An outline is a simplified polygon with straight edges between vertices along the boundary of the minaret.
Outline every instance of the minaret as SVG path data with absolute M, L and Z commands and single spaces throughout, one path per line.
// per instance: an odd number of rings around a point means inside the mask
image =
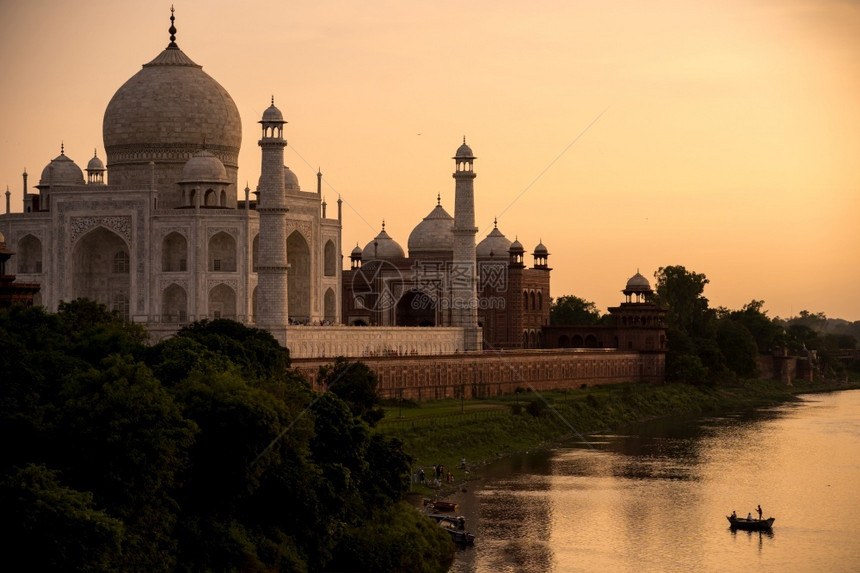
M 288 323 L 288 268 L 286 228 L 286 215 L 288 210 L 285 196 L 284 161 L 284 152 L 287 142 L 283 137 L 283 126 L 285 122 L 279 109 L 275 107 L 273 97 L 271 106 L 266 109 L 260 122 L 262 126 L 262 137 L 258 142 L 262 150 L 262 160 L 260 182 L 258 190 L 259 236 L 257 309 L 256 313 L 258 326 L 267 329 L 282 345 L 286 345 L 286 327 Z
M 478 229 L 475 225 L 474 192 L 474 179 L 476 175 L 473 170 L 474 154 L 463 138 L 463 143 L 455 153 L 455 171 L 453 175 L 455 182 L 455 200 L 453 233 L 454 239 L 453 260 L 450 274 L 451 292 L 452 326 L 465 328 L 464 351 L 478 351 L 481 347 L 480 333 L 478 328 L 477 305 L 476 243 L 475 238 Z

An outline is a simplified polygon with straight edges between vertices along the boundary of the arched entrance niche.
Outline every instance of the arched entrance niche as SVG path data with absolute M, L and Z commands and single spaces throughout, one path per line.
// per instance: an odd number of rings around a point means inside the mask
M 307 322 L 310 318 L 311 284 L 310 250 L 307 242 L 299 231 L 295 231 L 287 238 L 287 251 L 289 268 L 288 273 L 288 305 L 290 319 L 300 323 Z
M 131 266 L 128 247 L 123 239 L 115 233 L 103 227 L 97 227 L 80 238 L 73 248 L 72 263 L 72 289 L 71 298 L 88 298 L 104 304 L 127 318 L 130 287 L 130 270 Z
M 333 289 L 329 288 L 325 293 L 324 298 L 324 319 L 330 323 L 334 323 L 336 319 L 336 304 L 335 295 Z
M 571 345 L 570 340 L 568 336 L 564 334 L 562 334 L 559 338 L 558 343 L 558 347 L 561 348 L 569 348 Z
M 27 234 L 19 240 L 17 252 L 14 258 L 17 266 L 17 273 L 21 274 L 30 273 L 41 273 L 43 264 L 42 249 L 42 244 L 40 240 L 31 234 Z
M 187 270 L 187 240 L 183 235 L 177 232 L 172 232 L 164 237 L 162 245 L 162 272 L 178 272 Z
M 236 319 L 236 295 L 234 290 L 227 285 L 222 283 L 211 289 L 209 293 L 209 316 L 213 319 L 223 318 Z
M 217 233 L 210 238 L 209 245 L 208 270 L 216 272 L 236 272 L 236 243 L 234 238 L 229 234 L 223 231 Z
M 252 243 L 252 270 L 256 273 L 258 265 L 259 249 L 259 234 L 254 236 Z
M 333 241 L 330 240 L 326 242 L 324 249 L 324 276 L 336 276 L 336 250 Z
M 436 323 L 436 305 L 432 298 L 422 291 L 408 291 L 402 295 L 396 306 L 396 326 L 434 326 Z
M 162 292 L 162 301 L 161 305 L 162 311 L 162 322 L 175 323 L 183 323 L 187 322 L 187 295 L 185 289 L 176 284 L 171 284 Z

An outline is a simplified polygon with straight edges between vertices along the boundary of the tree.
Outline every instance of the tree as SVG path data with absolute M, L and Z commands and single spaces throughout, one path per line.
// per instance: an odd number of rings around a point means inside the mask
M 747 378 L 755 376 L 757 369 L 757 361 L 758 349 L 755 339 L 748 329 L 741 322 L 726 318 L 719 322 L 717 333 L 717 342 L 721 353 L 725 360 L 727 367 L 738 376 Z
M 777 322 L 768 317 L 764 308 L 764 301 L 753 299 L 750 303 L 746 304 L 741 310 L 729 312 L 727 317 L 743 325 L 748 330 L 755 340 L 759 353 L 770 353 L 777 347 L 785 346 L 785 336 L 783 327 Z
M 659 268 L 655 275 L 656 285 L 655 303 L 668 308 L 667 319 L 668 325 L 679 329 L 693 336 L 709 336 L 713 334 L 712 325 L 715 313 L 708 308 L 708 299 L 703 296 L 704 288 L 710 282 L 705 275 L 686 270 L 683 266 L 669 266 Z
M 333 364 L 321 367 L 319 371 L 319 380 L 328 391 L 332 392 L 348 404 L 353 414 L 361 418 L 373 427 L 384 415 L 384 410 L 378 406 L 380 401 L 377 391 L 378 380 L 375 373 L 365 364 L 359 361 L 352 362 L 343 357 L 338 357 Z
M 598 323 L 601 317 L 600 313 L 595 303 L 573 295 L 565 295 L 551 301 L 550 312 L 550 325 L 593 325 Z

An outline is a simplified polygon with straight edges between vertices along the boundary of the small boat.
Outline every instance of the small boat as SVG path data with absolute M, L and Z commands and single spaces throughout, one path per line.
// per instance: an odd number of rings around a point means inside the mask
M 774 517 L 766 518 L 768 519 L 742 518 L 731 516 L 727 516 L 727 518 L 730 523 L 731 528 L 735 529 L 750 530 L 770 530 L 775 519 Z
M 456 512 L 459 507 L 457 503 L 442 501 L 434 501 L 425 499 L 424 504 L 432 507 L 437 511 Z
M 429 517 L 435 520 L 439 526 L 448 532 L 456 545 L 474 545 L 475 537 L 472 533 L 465 531 L 465 519 L 462 517 L 451 517 L 436 515 L 430 515 Z

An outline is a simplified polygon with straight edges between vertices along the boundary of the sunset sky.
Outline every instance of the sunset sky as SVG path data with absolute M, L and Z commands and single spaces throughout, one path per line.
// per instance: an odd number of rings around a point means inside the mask
M 319 165 L 331 214 L 339 193 L 344 200 L 343 253 L 370 241 L 385 219 L 387 232 L 405 248 L 410 230 L 433 209 L 440 192 L 443 206 L 453 215 L 453 155 L 464 135 L 475 153 L 478 241 L 491 231 L 495 216 L 507 238 L 518 237 L 529 253 L 541 239 L 550 251 L 553 296 L 573 294 L 595 302 L 602 311 L 624 299 L 620 291 L 637 269 L 650 280 L 659 266 L 682 265 L 711 279 L 705 293 L 712 305 L 737 309 L 753 299 L 763 299 L 770 316 L 787 318 L 803 310 L 860 321 L 860 2 L 853 0 L 575 1 L 516 1 L 429 2 L 176 0 L 177 45 L 232 95 L 244 122 L 238 179 L 254 188 L 260 170 L 259 118 L 273 97 L 287 120 L 285 159 L 305 189 L 313 190 Z M 95 150 L 105 159 L 101 130 L 104 110 L 117 88 L 168 45 L 169 3 L 117 1 L 62 2 L 1 0 L 0 11 L 0 185 L 12 192 L 12 211 L 21 211 L 22 172 L 26 167 L 33 187 L 43 167 L 64 149 L 83 169 Z

